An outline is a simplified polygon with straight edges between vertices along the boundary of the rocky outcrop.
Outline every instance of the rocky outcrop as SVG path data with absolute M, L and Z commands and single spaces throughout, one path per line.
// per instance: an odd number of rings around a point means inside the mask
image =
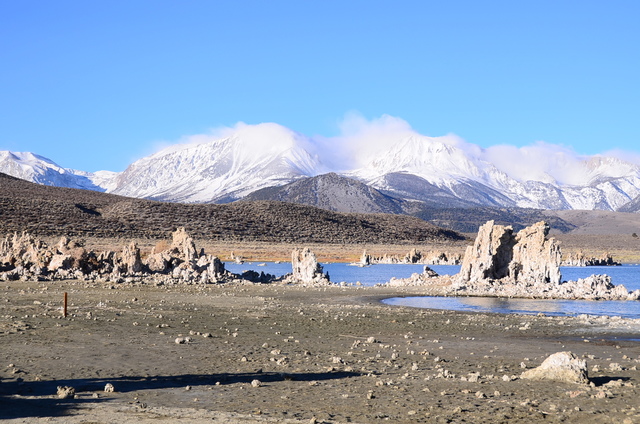
M 521 374 L 521 378 L 525 379 L 540 380 L 549 380 L 568 383 L 589 384 L 587 364 L 585 360 L 581 360 L 577 356 L 570 352 L 558 352 L 549 356 L 540 366 L 526 371 Z
M 173 241 L 169 248 L 159 252 L 154 251 L 143 261 L 139 247 L 132 241 L 119 252 L 95 252 L 86 250 L 83 245 L 66 237 L 62 237 L 57 245 L 52 247 L 26 233 L 5 238 L 0 244 L 0 280 L 53 280 L 74 279 L 115 282 L 148 280 L 157 283 L 217 283 L 243 278 L 226 271 L 223 263 L 215 256 L 198 253 L 194 240 L 180 227 L 172 234 Z M 247 279 L 258 282 L 270 282 L 276 278 L 264 273 Z
M 458 280 L 461 286 L 469 282 L 475 282 L 487 280 L 507 280 L 511 282 L 530 283 L 536 283 L 541 282 L 555 284 L 561 282 L 560 265 L 560 248 L 554 239 L 547 239 L 549 228 L 546 223 L 540 222 L 524 229 L 515 235 L 511 226 L 495 225 L 494 221 L 490 221 L 480 227 L 474 246 L 469 246 L 466 250 Z
M 633 292 L 628 292 L 624 285 L 616 285 L 612 284 L 610 275 L 591 275 L 589 277 L 575 281 L 568 281 L 554 287 L 553 294 L 559 298 L 570 298 L 592 300 L 636 300 L 640 299 L 640 289 Z
M 621 264 L 613 259 L 613 257 L 608 252 L 599 258 L 593 257 L 587 257 L 583 252 L 579 251 L 579 252 L 569 254 L 563 259 L 562 266 L 576 266 L 580 267 L 591 266 L 620 266 Z
M 409 278 L 402 279 L 393 277 L 387 284 L 390 286 L 418 286 L 443 284 L 445 281 L 448 282 L 448 278 L 442 278 L 433 270 L 427 266 L 425 266 L 422 273 L 419 274 L 417 273 L 412 274 Z
M 121 273 L 128 274 L 133 274 L 138 273 L 143 271 L 143 264 L 141 260 L 140 251 L 135 242 L 131 242 L 129 245 L 124 247 L 122 252 L 119 258 Z
M 450 289 L 452 294 L 463 295 L 509 297 L 576 299 L 630 300 L 640 300 L 640 290 L 629 293 L 623 285 L 613 286 L 608 276 L 594 276 L 576 281 L 563 282 L 560 271 L 561 255 L 560 247 L 553 238 L 547 239 L 549 228 L 546 223 L 540 222 L 524 229 L 514 235 L 511 226 L 496 225 L 492 220 L 480 227 L 474 246 L 469 246 L 466 251 L 460 273 L 456 277 Z
M 11 237 L 7 236 L 0 244 L 0 270 L 8 270 L 18 268 L 42 268 L 51 260 L 53 253 L 46 249 L 44 243 L 27 233 L 23 232 L 20 236 L 16 233 Z
M 371 265 L 371 255 L 370 255 L 364 250 L 359 262 L 359 265 L 363 266 L 367 266 Z
M 424 253 L 414 248 L 404 256 L 386 255 L 380 256 L 374 256 L 364 253 L 360 263 L 361 263 L 365 255 L 368 257 L 368 264 L 414 264 L 437 265 L 459 265 L 461 260 L 460 254 L 452 254 L 440 251 L 432 251 Z
M 170 250 L 178 258 L 185 262 L 189 262 L 197 260 L 199 256 L 194 241 L 187 233 L 184 227 L 179 227 L 176 231 L 172 233 L 172 242 Z
M 304 248 L 302 249 L 294 249 L 292 252 L 292 274 L 286 277 L 287 282 L 307 284 L 330 284 L 330 279 L 328 273 L 323 273 L 323 268 L 317 261 L 315 254 L 308 248 Z

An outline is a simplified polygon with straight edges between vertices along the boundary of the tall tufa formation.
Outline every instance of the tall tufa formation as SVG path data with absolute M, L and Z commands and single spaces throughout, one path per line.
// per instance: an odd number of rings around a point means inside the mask
M 186 262 L 190 262 L 194 261 L 198 259 L 197 249 L 193 240 L 186 231 L 184 227 L 179 227 L 172 234 L 172 242 L 171 249 L 173 253 L 177 254 L 179 258 Z
M 315 254 L 308 248 L 302 249 L 294 249 L 292 252 L 292 265 L 293 273 L 291 277 L 291 280 L 302 283 L 326 284 L 330 283 L 329 275 L 323 272 L 323 268 L 317 261 Z
M 542 282 L 555 285 L 562 282 L 562 276 L 560 271 L 560 267 L 562 260 L 562 255 L 558 242 L 553 238 L 547 239 L 550 228 L 548 224 L 544 222 L 539 222 L 518 232 L 516 236 L 516 243 L 513 249 L 513 258 L 509 267 L 511 276 L 517 281 L 530 282 Z
M 495 225 L 494 221 L 489 221 L 480 228 L 473 246 L 467 247 L 460 272 L 457 279 L 457 286 L 463 286 L 469 282 L 476 282 L 490 280 L 502 280 L 507 282 L 537 284 L 541 283 L 558 284 L 563 280 L 560 272 L 561 254 L 560 249 L 555 239 L 547 239 L 550 227 L 544 222 L 539 222 L 514 234 L 511 226 Z

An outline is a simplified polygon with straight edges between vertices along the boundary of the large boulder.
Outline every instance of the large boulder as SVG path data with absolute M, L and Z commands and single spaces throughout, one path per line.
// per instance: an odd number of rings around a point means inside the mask
M 60 269 L 65 270 L 70 269 L 74 262 L 72 255 L 60 254 L 55 254 L 52 258 L 47 267 L 48 271 L 54 272 Z
M 51 263 L 49 266 L 49 270 L 53 271 L 56 269 L 70 269 L 68 268 L 80 269 L 87 271 L 89 267 L 88 261 L 89 259 L 89 253 L 85 248 L 82 243 L 73 240 L 63 235 L 55 248 L 55 255 L 63 255 L 71 258 L 71 262 L 69 266 L 65 268 L 55 268 L 55 262 L 52 269 Z
M 522 373 L 521 378 L 525 379 L 540 380 L 549 380 L 561 382 L 586 384 L 589 383 L 587 365 L 585 360 L 581 360 L 577 356 L 570 352 L 558 352 L 545 359 L 541 365 L 535 368 L 526 371 Z
M 170 267 L 171 255 L 167 252 L 159 252 L 150 254 L 146 259 L 145 263 L 150 272 L 155 273 L 165 273 L 169 271 Z

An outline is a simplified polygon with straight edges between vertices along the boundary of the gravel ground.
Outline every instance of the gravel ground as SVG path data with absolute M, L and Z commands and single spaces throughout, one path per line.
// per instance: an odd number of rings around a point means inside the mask
M 174 286 L 89 284 L 78 282 L 52 283 L 13 282 L 0 285 L 0 419 L 11 422 L 96 423 L 148 423 L 181 418 L 189 422 L 248 423 L 278 422 L 355 423 L 525 423 L 543 419 L 547 422 L 631 424 L 640 422 L 640 323 L 636 320 L 583 317 L 568 318 L 537 316 L 481 314 L 393 307 L 380 304 L 380 298 L 438 293 L 438 288 L 340 287 L 308 287 L 265 285 L 194 285 Z M 568 350 L 587 360 L 591 385 L 522 380 L 518 377 L 525 370 L 539 365 L 549 354 Z M 76 396 L 61 400 L 56 394 L 58 386 L 74 387 Z M 64 291 L 69 295 L 69 316 L 62 317 L 61 308 Z M 104 392 L 106 383 L 113 384 L 114 391 Z

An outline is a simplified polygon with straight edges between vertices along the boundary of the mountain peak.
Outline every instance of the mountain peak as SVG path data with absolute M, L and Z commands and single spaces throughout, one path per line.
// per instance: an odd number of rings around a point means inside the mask
M 309 143 L 305 137 L 277 124 L 268 123 L 256 125 L 239 124 L 234 130 L 226 130 L 217 135 L 192 137 L 188 143 L 168 148 L 133 163 L 119 177 L 114 193 L 134 197 L 143 197 L 161 200 L 196 202 L 224 202 L 234 200 L 263 187 L 281 185 L 302 177 L 314 175 L 321 162 L 304 148 Z
M 46 185 L 85 189 L 99 191 L 105 191 L 101 184 L 93 180 L 100 180 L 101 183 L 108 185 L 111 176 L 104 173 L 105 172 L 95 174 L 63 168 L 51 160 L 42 156 L 29 152 L 22 152 L 0 151 L 0 172 L 2 172 L 20 179 Z

